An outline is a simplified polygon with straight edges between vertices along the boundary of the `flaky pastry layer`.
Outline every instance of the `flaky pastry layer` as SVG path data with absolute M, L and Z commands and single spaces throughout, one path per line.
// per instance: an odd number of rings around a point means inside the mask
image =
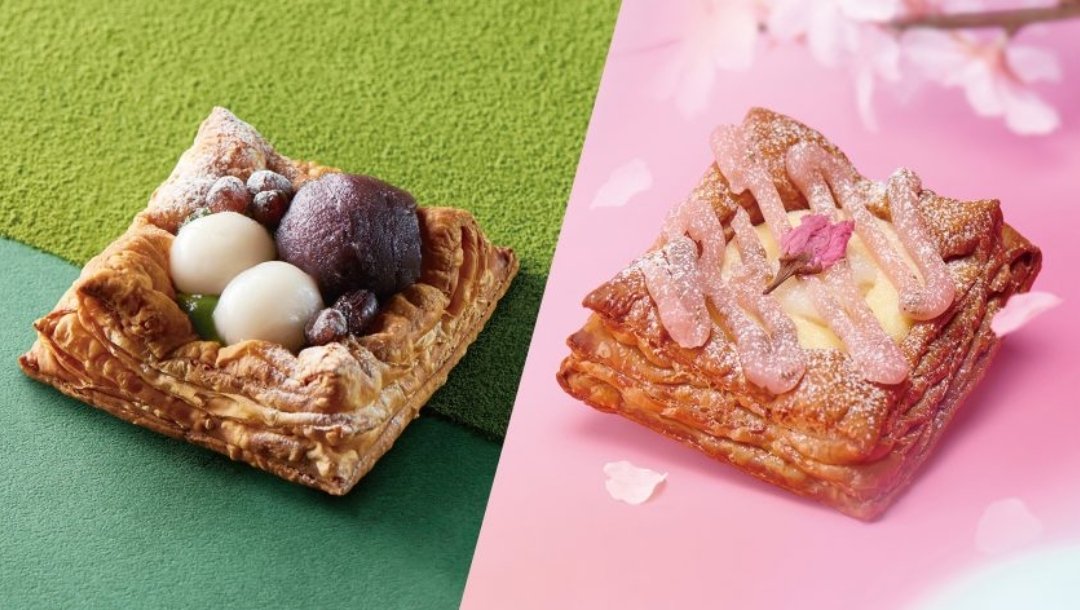
M 956 301 L 941 317 L 914 324 L 899 344 L 913 373 L 901 384 L 887 385 L 866 382 L 845 352 L 838 349 L 807 349 L 807 372 L 793 391 L 775 396 L 745 380 L 734 345 L 719 323 L 703 348 L 684 349 L 673 341 L 662 326 L 637 261 L 587 296 L 583 304 L 593 311 L 584 327 L 567 339 L 572 354 L 564 360 L 556 378 L 567 392 L 601 411 L 615 412 L 791 491 L 815 499 L 861 519 L 874 519 L 887 508 L 929 455 L 960 404 L 982 376 L 999 343 L 988 325 L 1010 295 L 1029 289 L 1041 265 L 1041 252 L 1004 222 L 997 200 L 962 202 L 922 190 L 918 209 L 958 288 Z M 801 141 L 814 142 L 847 165 L 849 160 L 820 134 L 787 117 L 762 109 L 753 109 L 742 124 L 755 143 L 788 211 L 806 209 L 808 204 L 788 176 L 783 162 L 788 149 Z M 761 222 L 761 214 L 749 193 L 733 194 L 715 164 L 710 167 L 694 194 L 709 201 L 731 239 L 730 221 L 738 205 L 746 209 L 755 222 Z M 878 218 L 890 220 L 887 200 L 879 196 L 869 207 Z M 863 177 L 860 187 L 876 193 L 875 185 Z
M 198 339 L 186 314 L 177 305 L 167 263 L 171 244 L 179 223 L 198 207 L 212 182 L 225 174 L 245 179 L 254 171 L 267 168 L 287 176 L 295 185 L 336 169 L 282 157 L 251 127 L 220 107 L 202 124 L 194 144 L 123 236 L 89 262 L 53 311 L 34 323 L 39 338 L 19 362 L 26 374 L 127 421 L 212 449 L 292 481 L 339 495 L 348 492 L 393 443 L 447 376 L 487 321 L 519 267 L 512 250 L 493 246 L 467 211 L 449 208 L 419 208 L 423 267 L 420 281 L 385 302 L 368 335 L 305 350 L 296 355 L 276 344 L 251 340 L 228 346 Z

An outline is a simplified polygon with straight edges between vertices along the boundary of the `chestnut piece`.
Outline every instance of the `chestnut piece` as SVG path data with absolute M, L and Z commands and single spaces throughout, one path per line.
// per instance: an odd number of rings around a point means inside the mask
M 349 334 L 346 316 L 339 310 L 332 308 L 325 308 L 310 319 L 305 328 L 305 338 L 308 345 L 319 346 L 343 340 Z
M 334 173 L 306 182 L 296 193 L 276 233 L 278 252 L 281 259 L 297 266 L 316 279 L 326 302 L 332 302 L 344 294 L 360 288 L 368 289 L 382 301 L 417 281 L 421 271 L 421 238 L 415 201 L 409 193 L 371 177 Z
M 332 307 L 344 314 L 350 335 L 362 336 L 378 313 L 378 301 L 373 293 L 363 288 L 343 295 L 334 303 Z

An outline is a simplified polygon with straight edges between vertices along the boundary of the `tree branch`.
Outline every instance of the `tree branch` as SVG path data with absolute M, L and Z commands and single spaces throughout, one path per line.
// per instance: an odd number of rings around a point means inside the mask
M 1010 33 L 1014 33 L 1025 26 L 1030 24 L 1080 18 L 1080 0 L 1063 0 L 1056 6 L 962 13 L 926 15 L 899 19 L 891 22 L 891 26 L 899 30 L 915 28 L 955 29 L 978 28 L 1002 28 Z

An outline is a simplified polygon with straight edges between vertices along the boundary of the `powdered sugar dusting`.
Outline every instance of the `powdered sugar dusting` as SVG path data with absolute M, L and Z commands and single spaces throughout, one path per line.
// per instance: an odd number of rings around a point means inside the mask
M 175 232 L 177 225 L 192 212 L 205 204 L 207 193 L 217 179 L 230 174 L 245 182 L 252 172 L 268 168 L 295 182 L 301 177 L 295 163 L 277 154 L 269 143 L 250 125 L 223 108 L 216 107 L 200 126 L 192 146 L 182 155 L 170 177 L 152 194 L 148 208 L 156 222 L 168 230 Z
M 764 271 L 755 278 L 739 278 L 732 287 L 721 277 L 725 245 L 723 230 L 712 208 L 702 200 L 691 198 L 674 209 L 665 224 L 664 231 L 667 270 L 651 259 L 642 266 L 647 288 L 657 305 L 662 323 L 674 340 L 683 347 L 698 347 L 708 339 L 713 323 L 704 303 L 706 295 L 736 339 L 743 369 L 749 379 L 774 393 L 787 392 L 797 384 L 805 369 L 794 326 L 775 302 L 761 296 L 761 287 L 764 283 Z M 741 309 L 740 304 L 763 319 L 773 339 Z M 690 308 L 694 311 L 692 315 L 684 315 Z M 697 243 L 702 246 L 699 259 Z

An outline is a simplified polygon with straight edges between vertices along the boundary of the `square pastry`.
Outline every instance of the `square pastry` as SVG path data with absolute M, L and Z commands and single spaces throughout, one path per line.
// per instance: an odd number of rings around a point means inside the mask
M 194 142 L 125 233 L 89 262 L 53 311 L 36 321 L 37 340 L 19 362 L 26 374 L 126 421 L 215 450 L 289 480 L 339 495 L 347 493 L 393 443 L 451 371 L 488 320 L 519 267 L 512 250 L 493 246 L 466 210 L 416 206 L 410 195 L 383 182 L 279 155 L 255 129 L 219 107 L 202 123 Z
M 764 109 L 751 109 L 741 125 L 719 127 L 711 138 L 716 159 L 689 197 L 671 211 L 659 239 L 644 256 L 587 296 L 583 304 L 592 311 L 584 327 L 568 339 L 571 351 L 556 376 L 565 391 L 599 410 L 616 413 L 793 492 L 813 498 L 859 519 L 875 519 L 895 500 L 933 450 L 962 402 L 985 372 L 999 342 L 989 324 L 1011 295 L 1029 289 L 1042 264 L 1040 251 L 1003 221 L 998 201 L 957 201 L 924 189 L 912 171 L 899 170 L 882 183 L 863 178 L 838 149 L 813 130 L 789 118 Z

